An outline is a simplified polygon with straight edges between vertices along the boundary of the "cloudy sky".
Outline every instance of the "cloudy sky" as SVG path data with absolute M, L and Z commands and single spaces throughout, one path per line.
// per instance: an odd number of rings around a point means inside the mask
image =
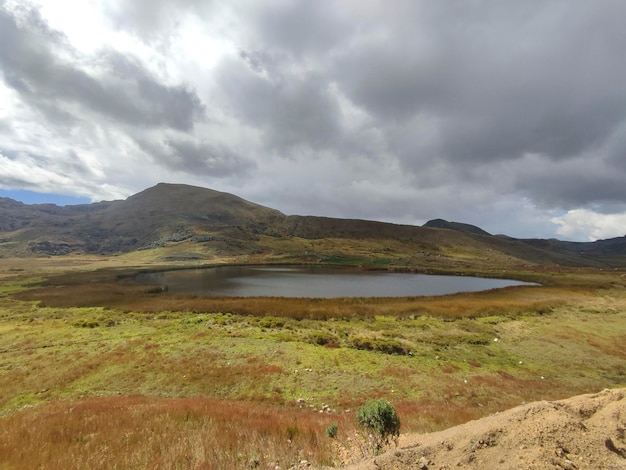
M 478 225 L 491 233 L 582 241 L 626 235 L 626 3 L 622 0 L 378 0 L 227 0 L 0 0 L 0 194 L 29 202 L 39 192 L 45 200 L 59 203 L 121 199 L 160 182 L 185 183 L 226 191 L 291 214 L 371 219 L 419 225 L 435 217 Z

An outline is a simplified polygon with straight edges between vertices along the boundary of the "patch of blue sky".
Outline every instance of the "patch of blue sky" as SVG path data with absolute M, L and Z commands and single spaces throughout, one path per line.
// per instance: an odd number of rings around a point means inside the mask
M 27 204 L 55 204 L 61 206 L 67 205 L 88 204 L 92 201 L 86 197 L 81 197 L 58 194 L 50 194 L 42 193 L 26 190 L 10 190 L 0 189 L 0 197 L 10 198 Z

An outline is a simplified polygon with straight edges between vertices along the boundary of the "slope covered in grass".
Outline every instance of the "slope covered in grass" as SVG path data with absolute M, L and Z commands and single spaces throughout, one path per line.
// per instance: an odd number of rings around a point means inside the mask
M 384 397 L 393 402 L 402 420 L 402 433 L 436 431 L 534 400 L 551 400 L 626 385 L 626 290 L 621 272 L 583 271 L 533 274 L 553 286 L 512 288 L 481 293 L 428 298 L 371 299 L 201 299 L 149 294 L 111 282 L 110 273 L 128 272 L 128 259 L 70 258 L 63 265 L 56 260 L 5 260 L 0 272 L 0 459 L 8 469 L 35 467 L 45 458 L 48 468 L 71 468 L 71 462 L 81 462 L 82 468 L 105 468 L 113 462 L 120 467 L 245 468 L 257 460 L 261 466 L 278 463 L 284 469 L 305 459 L 321 466 L 339 462 L 337 442 L 357 442 L 355 409 L 369 398 Z M 324 434 L 327 425 L 338 423 L 338 441 L 332 441 Z M 42 279 L 49 285 L 41 290 Z

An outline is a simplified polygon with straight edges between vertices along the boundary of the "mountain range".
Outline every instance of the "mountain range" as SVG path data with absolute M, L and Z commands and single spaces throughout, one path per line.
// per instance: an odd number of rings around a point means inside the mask
M 286 215 L 276 210 L 253 203 L 231 194 L 188 185 L 161 183 L 123 200 L 109 201 L 80 205 L 58 206 L 51 204 L 28 205 L 8 198 L 0 198 L 0 256 L 50 256 L 76 254 L 118 255 L 147 250 L 157 259 L 202 260 L 227 257 L 281 261 L 298 261 L 369 260 L 374 263 L 411 266 L 463 267 L 536 265 L 541 266 L 587 266 L 605 268 L 626 266 L 626 237 L 590 242 L 570 242 L 553 239 L 518 239 L 501 235 L 493 235 L 474 225 L 435 219 L 421 226 L 401 225 L 374 221 L 310 216 Z

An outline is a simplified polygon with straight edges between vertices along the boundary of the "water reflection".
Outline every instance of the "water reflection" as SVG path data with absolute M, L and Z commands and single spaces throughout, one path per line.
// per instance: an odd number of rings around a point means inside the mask
M 264 296 L 273 297 L 299 297 L 322 298 L 353 297 L 392 297 L 442 295 L 460 292 L 471 292 L 511 286 L 530 284 L 513 280 L 480 278 L 463 276 L 448 276 L 372 271 L 362 271 L 344 268 L 309 266 L 225 266 L 212 268 L 169 271 L 141 274 L 136 277 L 138 282 L 161 285 L 167 285 L 170 293 L 204 296 L 225 296 L 248 297 Z

